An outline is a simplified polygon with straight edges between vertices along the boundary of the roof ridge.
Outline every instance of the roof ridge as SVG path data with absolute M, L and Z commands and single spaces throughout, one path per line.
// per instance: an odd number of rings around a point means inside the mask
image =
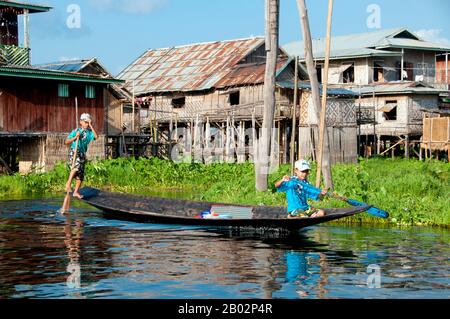
M 331 38 L 349 37 L 356 36 L 361 36 L 370 34 L 392 32 L 392 33 L 389 34 L 389 36 L 406 30 L 412 33 L 413 32 L 409 31 L 406 27 L 397 27 L 399 28 L 380 29 L 380 30 L 365 32 L 361 32 L 345 34 L 336 35 L 332 35 Z M 327 38 L 325 37 L 317 37 L 312 39 L 313 40 L 324 40 Z M 304 41 L 299 41 L 302 42 Z
M 82 63 L 96 60 L 98 59 L 94 57 L 92 58 L 82 59 L 66 60 L 54 62 L 44 63 L 42 63 L 34 65 L 35 66 L 43 66 L 60 65 L 74 63 Z
M 209 41 L 180 45 L 167 47 L 152 49 L 147 49 L 147 52 L 152 51 L 157 51 L 168 50 L 177 49 L 195 46 L 196 45 L 202 45 L 218 43 L 224 43 L 242 41 L 249 40 L 253 40 L 260 39 L 258 40 L 263 40 L 266 38 L 263 36 L 256 36 L 252 37 L 243 38 L 224 40 Z

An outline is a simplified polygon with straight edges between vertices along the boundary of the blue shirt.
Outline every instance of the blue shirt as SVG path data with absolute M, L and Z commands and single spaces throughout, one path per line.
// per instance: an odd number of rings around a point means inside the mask
M 80 128 L 78 128 L 74 130 L 69 134 L 68 139 L 74 138 L 76 136 L 76 132 L 79 131 L 81 132 L 78 144 L 78 149 L 76 150 L 80 153 L 86 153 L 88 149 L 88 146 L 90 142 L 95 140 L 95 138 L 94 134 L 91 129 L 84 130 Z M 72 141 L 71 148 L 75 150 L 76 144 L 76 139 L 73 143 Z
M 306 180 L 300 180 L 298 177 L 294 176 L 288 182 L 284 182 L 278 187 L 277 192 L 286 192 L 286 196 L 288 204 L 287 209 L 289 213 L 297 209 L 304 210 L 302 211 L 309 210 L 310 206 L 307 201 L 308 199 L 319 200 L 319 196 L 321 192 L 321 190 L 313 186 Z

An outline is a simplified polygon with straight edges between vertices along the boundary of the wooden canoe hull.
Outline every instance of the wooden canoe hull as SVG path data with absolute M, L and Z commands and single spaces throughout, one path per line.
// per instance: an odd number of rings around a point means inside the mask
M 360 207 L 336 208 L 325 209 L 327 216 L 314 218 L 299 218 L 287 219 L 286 207 L 254 206 L 236 205 L 220 203 L 213 203 L 163 198 L 108 192 L 89 187 L 81 188 L 80 193 L 84 196 L 83 201 L 103 211 L 107 217 L 144 222 L 149 222 L 163 224 L 171 224 L 216 227 L 243 227 L 260 228 L 283 229 L 291 231 L 350 216 L 363 212 L 371 206 Z M 196 218 L 202 211 L 209 210 L 213 206 L 230 207 L 230 209 L 241 208 L 252 212 L 250 218 L 210 219 Z

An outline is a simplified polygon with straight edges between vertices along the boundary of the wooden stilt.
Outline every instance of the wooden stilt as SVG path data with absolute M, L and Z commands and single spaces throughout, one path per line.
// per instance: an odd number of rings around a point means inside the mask
M 449 163 L 450 161 L 450 145 L 447 145 L 447 157 L 448 155 L 447 160 Z
M 431 160 L 433 156 L 432 155 L 432 130 L 433 122 L 430 116 L 429 121 L 429 128 L 430 126 L 429 135 L 429 148 L 430 154 L 430 158 Z
M 380 154 L 381 152 L 381 135 L 377 135 L 377 154 Z
M 252 162 L 255 163 L 257 158 L 257 140 L 258 142 L 257 136 L 257 132 L 256 123 L 255 114 L 256 113 L 252 112 L 252 152 L 251 156 L 252 158 Z
M 409 145 L 410 147 L 409 140 L 409 136 L 410 135 L 406 134 L 405 139 L 405 158 L 408 159 L 409 159 L 410 155 L 409 154 Z
M 13 174 L 13 172 L 10 167 L 9 167 L 5 161 L 1 156 L 0 159 L 0 164 L 2 164 L 5 168 L 8 174 Z
M 221 137 L 222 135 L 221 142 L 221 161 L 223 162 L 225 161 L 225 157 L 226 139 L 225 124 L 226 123 L 222 122 L 221 129 Z

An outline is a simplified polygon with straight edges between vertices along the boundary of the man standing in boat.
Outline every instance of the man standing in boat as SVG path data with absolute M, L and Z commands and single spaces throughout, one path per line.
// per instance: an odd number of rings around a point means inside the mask
M 315 209 L 308 204 L 307 200 L 310 199 L 317 201 L 327 194 L 327 189 L 321 190 L 310 184 L 307 179 L 310 171 L 310 164 L 305 160 L 300 160 L 295 163 L 295 176 L 291 177 L 285 176 L 275 184 L 278 192 L 285 192 L 286 194 L 288 205 L 287 209 L 288 213 L 288 218 L 297 218 L 320 217 L 325 216 L 325 211 L 321 209 Z
M 73 178 L 76 178 L 76 182 L 73 196 L 82 200 L 82 195 L 78 191 L 84 179 L 84 170 L 86 159 L 86 151 L 87 153 L 89 143 L 99 138 L 91 123 L 91 116 L 85 112 L 80 118 L 80 127 L 71 132 L 65 142 L 66 145 L 72 144 L 71 145 L 69 156 L 69 165 L 71 168 L 70 176 L 66 185 L 66 191 L 70 192 Z M 71 166 L 75 155 L 74 167 Z

